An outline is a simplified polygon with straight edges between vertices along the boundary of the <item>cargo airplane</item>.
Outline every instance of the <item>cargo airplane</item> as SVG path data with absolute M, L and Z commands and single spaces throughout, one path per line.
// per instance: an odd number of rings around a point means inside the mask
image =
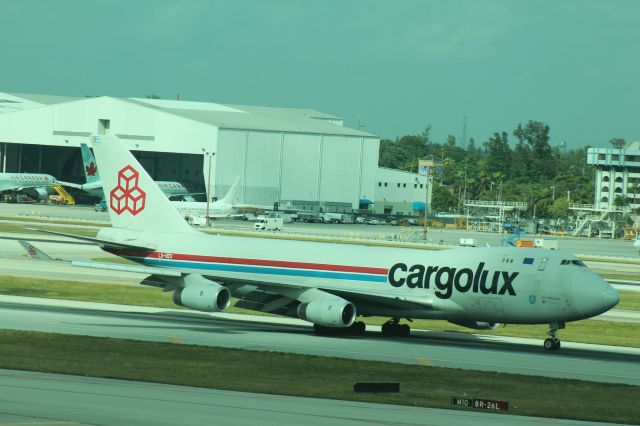
M 123 144 L 114 136 L 103 135 L 93 138 L 94 151 L 102 169 L 105 195 L 109 203 L 112 228 L 102 228 L 95 238 L 74 236 L 101 246 L 103 250 L 135 262 L 140 266 L 75 260 L 72 265 L 96 268 L 125 270 L 150 274 L 140 283 L 172 291 L 174 303 L 191 309 L 208 312 L 225 311 L 230 304 L 232 296 L 238 298 L 237 307 L 299 318 L 314 324 L 315 333 L 341 332 L 363 334 L 366 326 L 356 317 L 379 316 L 391 318 L 381 327 L 384 335 L 409 335 L 409 327 L 399 319 L 439 319 L 474 329 L 492 329 L 500 324 L 550 324 L 548 337 L 544 342 L 544 349 L 557 350 L 561 346 L 556 332 L 567 323 L 599 315 L 615 306 L 619 300 L 618 293 L 572 254 L 563 251 L 532 248 L 466 248 L 438 251 L 204 234 L 189 226 Z
M 80 145 L 86 182 L 85 184 L 81 184 L 66 182 L 61 182 L 62 185 L 83 190 L 93 196 L 103 198 L 102 184 L 96 161 L 87 144 L 81 143 Z M 189 192 L 181 183 L 173 181 L 154 181 L 164 194 L 171 199 L 179 198 L 193 203 L 194 199 Z
M 49 188 L 60 183 L 50 174 L 32 173 L 0 173 L 0 193 L 8 192 L 14 196 L 18 193 L 30 193 L 35 196 L 35 200 L 45 200 L 49 195 Z

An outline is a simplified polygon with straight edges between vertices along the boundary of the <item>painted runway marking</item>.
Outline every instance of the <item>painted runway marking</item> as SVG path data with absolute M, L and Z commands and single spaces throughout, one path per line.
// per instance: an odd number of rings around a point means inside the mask
M 427 359 L 425 358 L 417 358 L 415 359 L 419 362 L 418 363 L 424 366 L 433 366 L 433 363 Z

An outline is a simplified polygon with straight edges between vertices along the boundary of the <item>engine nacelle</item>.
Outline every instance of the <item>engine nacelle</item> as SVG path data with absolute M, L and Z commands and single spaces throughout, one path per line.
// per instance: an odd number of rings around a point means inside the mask
M 352 303 L 342 299 L 337 298 L 335 299 L 322 299 L 300 304 L 298 307 L 297 312 L 299 318 L 313 323 L 319 325 L 327 327 L 348 327 L 352 325 L 356 317 L 356 308 Z
M 189 275 L 184 278 L 185 286 L 174 291 L 173 300 L 176 304 L 190 309 L 207 312 L 215 312 L 224 311 L 229 307 L 231 300 L 231 295 L 229 290 L 225 287 L 213 281 L 207 279 L 199 275 Z
M 31 191 L 35 192 L 37 202 L 38 201 L 43 201 L 48 199 L 49 195 L 48 191 L 46 187 L 33 187 L 35 188 L 30 188 Z
M 460 326 L 478 330 L 491 330 L 495 329 L 501 325 L 500 323 L 483 322 L 471 321 L 460 322 L 456 321 L 449 321 L 449 322 Z

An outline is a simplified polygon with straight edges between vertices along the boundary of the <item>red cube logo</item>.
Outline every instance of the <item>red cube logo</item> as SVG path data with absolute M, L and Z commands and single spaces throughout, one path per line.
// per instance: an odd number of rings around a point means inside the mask
M 113 211 L 119 215 L 125 211 L 129 211 L 134 216 L 141 212 L 145 208 L 146 193 L 138 186 L 139 176 L 139 172 L 129 165 L 118 171 L 118 185 L 110 191 L 110 205 Z

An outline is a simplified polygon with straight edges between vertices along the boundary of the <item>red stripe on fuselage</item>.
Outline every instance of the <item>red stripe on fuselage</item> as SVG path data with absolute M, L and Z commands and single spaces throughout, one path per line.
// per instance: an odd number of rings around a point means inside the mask
M 258 266 L 277 267 L 317 270 L 347 272 L 382 275 L 386 275 L 389 269 L 381 268 L 326 264 L 302 262 L 282 261 L 275 260 L 253 259 L 196 255 L 159 252 L 146 253 L 137 251 L 110 249 L 109 251 L 116 255 L 123 256 L 150 258 L 168 260 L 187 261 L 219 263 Z

